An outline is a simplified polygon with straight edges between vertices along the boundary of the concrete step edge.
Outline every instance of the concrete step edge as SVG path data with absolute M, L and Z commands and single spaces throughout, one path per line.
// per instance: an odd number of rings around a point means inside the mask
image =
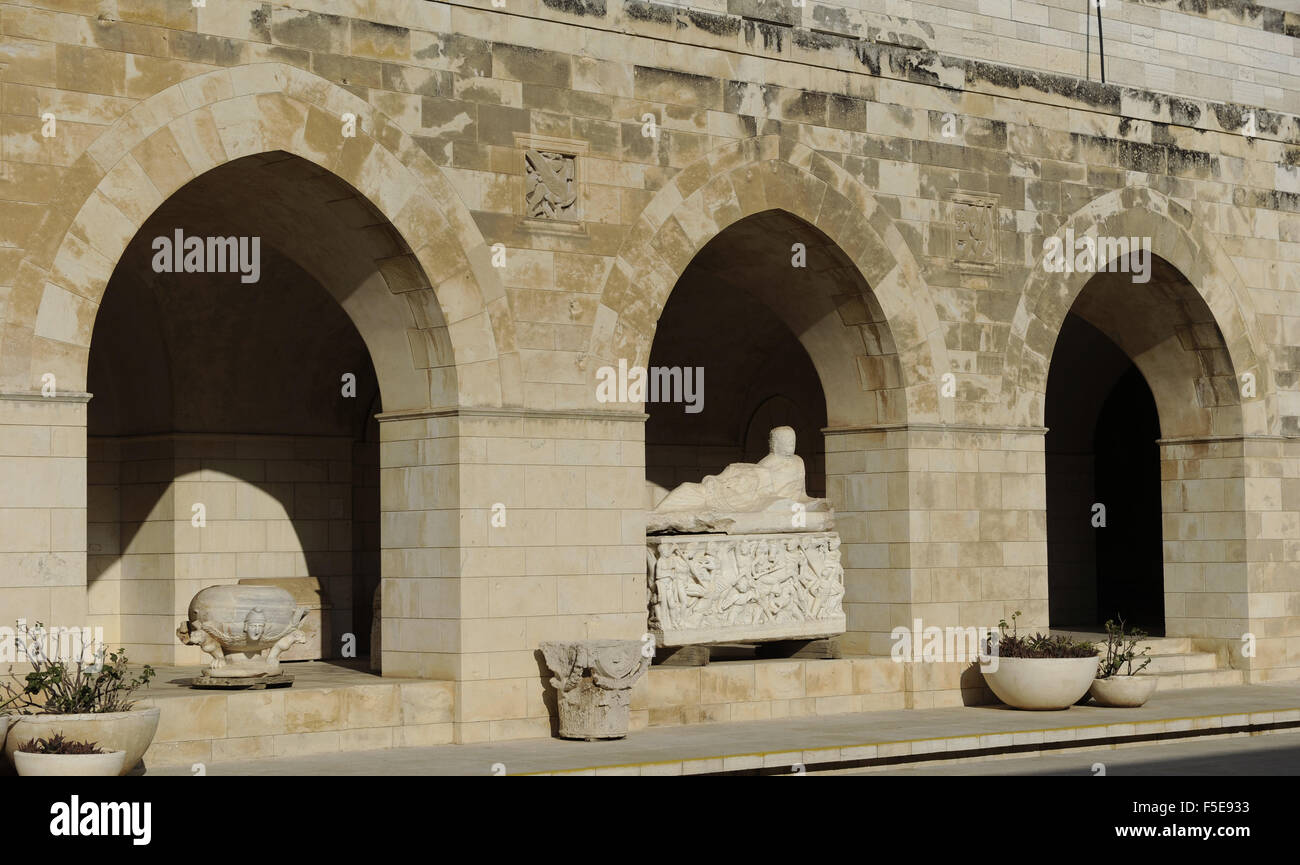
M 987 757 L 1010 753 L 1030 753 L 1131 742 L 1172 740 L 1300 728 L 1300 707 L 1286 709 L 1093 725 L 873 743 L 859 745 L 732 754 L 676 760 L 588 767 L 526 774 L 549 775 L 675 775 L 718 774 L 793 774 L 839 768 L 868 768 L 874 765 L 905 766 L 941 760 Z

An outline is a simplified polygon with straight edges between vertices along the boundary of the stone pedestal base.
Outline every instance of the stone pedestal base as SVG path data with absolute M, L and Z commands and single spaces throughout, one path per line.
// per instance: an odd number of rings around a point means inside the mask
M 191 688 L 206 689 L 252 690 L 281 687 L 290 687 L 294 680 L 293 676 L 282 673 L 267 676 L 236 678 L 227 677 L 223 678 L 212 677 L 203 673 L 191 683 Z

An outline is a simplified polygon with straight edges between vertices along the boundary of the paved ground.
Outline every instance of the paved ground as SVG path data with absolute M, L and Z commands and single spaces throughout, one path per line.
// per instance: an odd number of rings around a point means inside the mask
M 862 770 L 843 770 L 808 773 L 814 775 L 869 775 L 882 774 L 912 776 L 1035 776 L 1041 775 L 1094 776 L 1103 773 L 1108 776 L 1300 776 L 1300 730 L 1257 736 L 1238 735 L 1194 740 L 1153 743 L 1121 749 L 1099 748 L 1028 757 L 1005 757 L 950 765 L 916 766 Z M 1095 768 L 1102 763 L 1102 773 Z
M 1124 710 L 1079 705 L 1060 712 L 1021 712 L 1002 706 L 961 707 L 931 710 L 906 710 L 773 721 L 654 728 L 637 732 L 625 740 L 586 743 L 549 739 L 328 754 L 206 766 L 208 775 L 487 775 L 605 769 L 609 774 L 661 772 L 668 774 L 769 767 L 859 758 L 898 757 L 1019 744 L 1052 742 L 1271 722 L 1276 714 L 1300 718 L 1300 684 L 1243 686 L 1158 692 L 1144 708 Z M 188 775 L 191 767 L 179 766 L 150 770 L 149 775 Z

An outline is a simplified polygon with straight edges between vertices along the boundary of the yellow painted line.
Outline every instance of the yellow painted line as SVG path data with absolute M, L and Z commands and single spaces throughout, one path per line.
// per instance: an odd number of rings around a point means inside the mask
M 815 748 L 788 748 L 760 752 L 730 753 L 716 756 L 688 757 L 682 759 L 621 764 L 608 764 L 596 766 L 553 770 L 545 772 L 518 773 L 518 776 L 528 776 L 661 766 L 682 765 L 688 762 L 692 763 L 756 757 L 763 758 L 778 754 L 815 754 L 854 748 L 877 747 L 924 742 L 998 735 L 1018 735 L 1076 730 L 1104 729 L 1115 724 L 1089 724 L 1081 726 L 959 734 L 911 739 L 872 742 Z M 1169 718 L 1157 718 L 1119 723 L 1142 724 L 1190 721 L 1258 714 L 1265 712 L 1275 713 L 1300 711 L 1300 705 L 1295 707 Z M 917 756 L 924 756 L 946 752 L 936 751 Z M 960 754 L 964 751 L 958 750 L 950 753 Z

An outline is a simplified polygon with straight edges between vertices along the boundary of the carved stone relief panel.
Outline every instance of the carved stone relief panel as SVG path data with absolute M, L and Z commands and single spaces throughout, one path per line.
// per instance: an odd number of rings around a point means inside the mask
M 997 210 L 999 202 L 997 196 L 954 192 L 949 199 L 952 244 L 949 252 L 953 263 L 960 269 L 992 270 L 999 265 L 997 242 Z

